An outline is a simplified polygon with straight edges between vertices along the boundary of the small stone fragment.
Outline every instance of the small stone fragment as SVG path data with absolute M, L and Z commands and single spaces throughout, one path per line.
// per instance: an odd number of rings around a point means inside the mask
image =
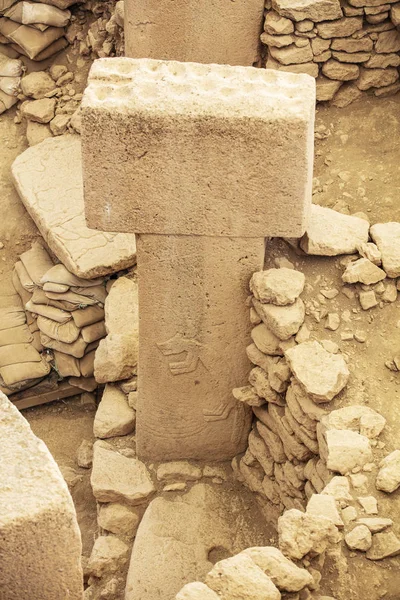
M 345 525 L 347 525 L 352 522 L 356 520 L 358 515 L 357 511 L 354 507 L 350 506 L 347 506 L 342 510 L 341 515 Z
M 372 538 L 371 531 L 364 525 L 356 525 L 353 530 L 345 535 L 345 541 L 347 546 L 352 550 L 358 550 L 364 552 L 371 548 L 372 542 Z
M 253 274 L 250 283 L 250 288 L 256 299 L 263 303 L 271 303 L 280 306 L 285 306 L 294 303 L 303 290 L 305 282 L 305 277 L 303 273 L 292 269 L 282 268 L 277 269 L 269 269 L 265 271 L 260 271 Z
M 346 269 L 342 276 L 342 280 L 346 283 L 355 283 L 359 282 L 367 285 L 371 285 L 379 282 L 386 278 L 386 273 L 381 269 L 366 258 L 362 258 L 351 263 Z
M 282 552 L 289 558 L 297 560 L 301 559 L 312 550 L 316 554 L 321 554 L 332 544 L 337 543 L 340 539 L 340 535 L 336 526 L 328 519 L 306 514 L 296 509 L 292 509 L 285 512 L 278 520 L 279 545 Z
M 361 467 L 365 464 L 373 460 L 373 456 L 368 438 L 353 431 L 332 429 L 325 432 L 324 437 L 326 443 L 324 448 L 322 437 L 320 433 L 320 425 L 318 425 L 317 430 L 318 437 L 320 444 L 321 455 L 326 461 L 328 469 L 340 473 L 344 475 L 356 467 Z
M 280 550 L 274 547 L 253 547 L 245 550 L 240 554 L 249 556 L 254 562 L 265 574 L 269 576 L 278 589 L 289 592 L 297 592 L 301 590 L 312 583 L 312 577 L 309 572 L 305 569 L 297 567 L 294 563 L 285 557 Z
M 328 519 L 332 521 L 337 527 L 342 528 L 344 525 L 343 521 L 339 514 L 339 513 L 334 496 L 319 494 L 313 494 L 309 500 L 307 506 L 306 513 L 314 516 L 323 517 Z
M 220 600 L 220 596 L 219 596 L 205 584 L 200 582 L 192 582 L 184 586 L 176 596 L 175 600 Z
M 80 467 L 88 469 L 91 467 L 93 458 L 93 443 L 88 440 L 83 440 L 80 445 L 77 451 L 77 463 Z
M 371 261 L 374 265 L 380 266 L 382 261 L 381 258 L 381 253 L 375 243 L 368 242 L 368 243 L 357 244 L 357 250 L 361 256 Z
M 135 411 L 129 406 L 126 395 L 116 386 L 107 383 L 102 398 L 95 416 L 94 425 L 94 435 L 99 438 L 103 439 L 118 436 L 126 435 L 132 432 L 135 427 Z
M 378 305 L 378 301 L 376 297 L 375 292 L 372 290 L 368 291 L 364 291 L 360 292 L 359 297 L 360 304 L 363 310 L 368 310 Z
M 357 499 L 360 504 L 364 510 L 367 514 L 378 514 L 378 510 L 377 501 L 375 497 L 373 496 L 368 496 L 366 497 L 358 497 Z
M 22 92 L 25 96 L 34 98 L 35 99 L 41 99 L 45 97 L 47 93 L 51 92 L 56 89 L 56 85 L 51 77 L 46 72 L 42 71 L 35 72 L 34 71 L 22 78 L 21 83 L 21 88 Z
M 183 479 L 187 481 L 194 481 L 200 479 L 202 476 L 202 471 L 200 467 L 193 465 L 186 461 L 172 461 L 160 465 L 157 470 L 157 479 L 160 481 L 170 481 L 176 479 Z
M 302 300 L 299 297 L 292 305 L 284 306 L 277 306 L 270 304 L 263 304 L 253 298 L 253 305 L 258 314 L 267 327 L 271 330 L 273 334 L 281 340 L 287 340 L 298 332 L 304 320 L 305 314 L 305 308 Z
M 350 486 L 348 478 L 343 476 L 334 476 L 321 492 L 322 495 L 326 495 L 333 496 L 337 502 L 338 502 L 342 505 L 353 501 L 353 497 L 350 493 Z
M 294 32 L 294 24 L 290 19 L 283 17 L 275 11 L 268 11 L 265 19 L 264 26 L 264 30 L 272 35 L 281 35 L 290 34 Z
M 42 99 L 24 102 L 21 106 L 21 115 L 28 120 L 34 121 L 40 123 L 48 123 L 54 118 L 56 101 L 54 98 L 44 98 Z
M 98 525 L 103 529 L 117 535 L 126 535 L 133 537 L 135 534 L 140 521 L 139 515 L 135 509 L 118 503 L 101 504 L 100 506 L 98 514 Z
M 240 388 L 236 388 L 231 391 L 235 399 L 250 406 L 260 406 L 265 403 L 265 399 L 258 396 L 255 390 L 252 386 L 245 386 Z
M 87 569 L 90 574 L 99 578 L 107 574 L 116 573 L 127 561 L 130 549 L 128 545 L 114 535 L 110 535 L 108 536 L 101 536 L 97 538 L 94 544 L 91 555 L 88 562 Z
M 376 488 L 387 493 L 392 493 L 400 487 L 400 450 L 395 450 L 381 461 L 376 480 Z
M 338 313 L 328 313 L 326 320 L 325 328 L 331 330 L 331 331 L 335 331 L 339 328 L 340 324 L 340 317 Z
M 400 277 L 400 223 L 396 222 L 389 222 L 391 223 L 377 224 L 372 226 L 370 232 L 372 238 L 378 247 L 382 255 L 382 265 L 388 277 L 393 278 Z
M 368 559 L 373 560 L 381 560 L 385 558 L 396 556 L 400 554 L 400 541 L 397 537 L 393 532 L 384 532 L 373 535 L 372 542 L 372 547 L 368 551 L 366 555 Z
M 361 524 L 367 526 L 372 533 L 378 533 L 389 527 L 393 525 L 393 520 L 388 518 L 370 517 L 364 517 L 366 518 L 361 518 L 357 520 L 357 524 Z

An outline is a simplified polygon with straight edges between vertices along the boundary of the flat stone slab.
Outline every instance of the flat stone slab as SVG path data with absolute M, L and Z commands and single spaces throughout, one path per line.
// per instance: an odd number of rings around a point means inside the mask
M 267 531 L 265 521 L 250 494 L 242 491 L 238 493 L 229 486 L 211 486 L 207 484 L 198 483 L 187 494 L 156 498 L 151 502 L 141 522 L 137 532 L 127 580 L 125 600 L 154 600 L 158 598 L 165 600 L 173 600 L 184 584 L 197 580 L 203 580 L 215 562 L 233 555 L 251 546 L 261 546 L 266 544 L 270 535 Z
M 84 278 L 92 278 L 109 274 L 129 267 L 136 263 L 136 244 L 135 235 L 97 231 L 88 228 L 85 223 L 80 136 L 74 135 L 65 135 L 47 139 L 19 155 L 12 165 L 13 180 L 22 201 L 48 245 L 61 262 L 76 276 Z
M 0 392 L 0 582 L 0 598 L 10 600 L 50 599 L 55 600 L 83 600 L 83 579 L 81 567 L 81 539 L 74 506 L 66 484 L 58 467 L 44 443 L 34 435 L 28 423 L 5 395 Z

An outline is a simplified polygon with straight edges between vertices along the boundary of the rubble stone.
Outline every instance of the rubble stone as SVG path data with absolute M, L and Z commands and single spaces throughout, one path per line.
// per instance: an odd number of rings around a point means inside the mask
M 344 475 L 356 467 L 361 467 L 373 460 L 373 456 L 368 438 L 352 431 L 331 429 L 325 432 L 324 437 L 326 444 L 326 451 L 323 447 L 322 437 L 320 433 L 320 425 L 318 425 L 317 430 L 321 454 L 326 461 L 328 469 L 340 473 Z
M 362 29 L 363 23 L 362 17 L 345 17 L 330 22 L 326 22 L 318 24 L 317 29 L 318 35 L 324 39 L 337 38 L 345 38 L 349 37 L 356 32 Z
M 368 310 L 378 305 L 378 301 L 376 297 L 375 292 L 372 290 L 368 291 L 364 291 L 360 292 L 359 297 L 360 304 L 363 310 Z
M 93 443 L 88 440 L 83 440 L 79 447 L 77 451 L 77 463 L 81 468 L 85 468 L 87 469 L 91 468 L 93 459 Z
M 399 78 L 398 70 L 395 68 L 377 69 L 367 68 L 361 69 L 359 78 L 357 80 L 356 84 L 359 89 L 364 91 L 372 88 L 376 88 L 388 86 L 396 82 Z
M 348 503 L 353 501 L 353 498 L 350 492 L 350 486 L 348 478 L 343 476 L 334 476 L 325 487 L 321 492 L 322 495 L 326 495 L 333 496 L 338 503 L 347 505 Z
M 346 283 L 357 283 L 359 282 L 368 285 L 374 284 L 385 279 L 386 273 L 381 269 L 366 258 L 362 258 L 349 264 L 342 276 L 342 280 Z
M 94 374 L 97 382 L 102 383 L 113 382 L 127 379 L 136 373 L 138 358 L 138 339 L 130 334 L 109 334 L 107 337 L 101 340 L 96 351 L 94 366 Z
M 325 350 L 317 341 L 311 341 L 300 344 L 284 353 L 287 359 L 290 367 L 296 378 L 315 402 L 330 402 L 346 385 L 350 374 L 342 355 L 333 355 Z
M 373 535 L 372 540 L 372 547 L 368 550 L 366 555 L 368 559 L 373 560 L 380 560 L 391 557 L 396 556 L 400 554 L 400 541 L 397 537 L 393 532 L 384 532 Z
M 364 552 L 370 549 L 372 545 L 372 538 L 371 531 L 364 525 L 356 525 L 350 532 L 345 535 L 345 541 L 347 546 L 352 550 L 359 550 Z
M 125 535 L 133 537 L 135 534 L 141 518 L 135 509 L 118 503 L 100 504 L 98 515 L 98 525 L 103 529 L 117 535 Z
M 363 518 L 359 518 L 356 524 L 364 525 L 367 526 L 371 533 L 378 533 L 389 527 L 393 525 L 393 520 L 388 518 L 370 517 Z
M 159 466 L 157 470 L 157 479 L 160 481 L 168 481 L 182 478 L 188 481 L 194 481 L 200 479 L 202 476 L 202 470 L 197 466 L 193 465 L 186 461 L 174 461 L 172 462 L 164 463 Z
M 176 596 L 176 600 L 219 600 L 220 596 L 218 595 L 206 585 L 200 582 L 194 582 L 185 585 Z
M 357 250 L 361 256 L 369 260 L 375 265 L 380 266 L 382 261 L 381 253 L 375 243 L 367 242 L 369 243 L 362 243 L 357 246 Z
M 341 85 L 342 85 L 340 81 L 334 80 L 324 77 L 321 74 L 316 81 L 316 87 L 317 101 L 327 101 L 332 100 L 336 93 L 339 89 Z
M 335 498 L 333 496 L 320 494 L 313 494 L 307 504 L 306 512 L 311 515 L 330 519 L 336 526 L 340 528 L 344 526 L 344 524 L 338 510 Z
M 270 303 L 281 306 L 285 306 L 294 303 L 303 291 L 305 280 L 304 274 L 296 270 L 283 268 L 271 269 L 254 273 L 250 282 L 250 289 L 253 293 L 256 299 L 262 303 Z
M 302 300 L 299 297 L 292 305 L 284 306 L 278 306 L 266 304 L 262 304 L 253 298 L 253 304 L 255 309 L 262 320 L 270 331 L 281 340 L 287 340 L 298 332 L 304 321 L 305 313 L 305 308 Z
M 351 83 L 347 83 L 342 86 L 339 90 L 335 96 L 332 101 L 332 105 L 341 108 L 345 107 L 357 100 L 363 95 L 362 91 L 355 85 Z
M 337 543 L 340 539 L 340 535 L 336 526 L 327 518 L 310 515 L 303 513 L 296 509 L 292 509 L 285 512 L 278 520 L 279 546 L 281 550 L 288 558 L 300 560 L 311 551 L 316 554 L 321 554 L 332 544 Z
M 373 496 L 366 496 L 364 497 L 358 497 L 357 499 L 360 504 L 366 513 L 367 514 L 378 514 L 377 499 Z
M 294 26 L 293 22 L 289 19 L 282 16 L 275 11 L 271 10 L 272 11 L 268 11 L 264 23 L 264 30 L 268 33 L 272 35 L 285 35 L 290 34 L 294 32 Z
M 38 100 L 28 101 L 24 102 L 21 106 L 21 115 L 28 120 L 34 121 L 40 123 L 48 123 L 54 118 L 55 112 L 56 100 L 53 98 L 44 98 Z
M 87 569 L 88 573 L 99 578 L 107 574 L 116 573 L 127 562 L 130 548 L 130 547 L 117 537 L 113 535 L 106 536 L 100 536 L 96 539 L 88 562 Z
M 48 125 L 35 122 L 36 121 L 27 121 L 26 135 L 29 146 L 33 146 L 40 143 L 46 139 L 52 137 L 52 134 Z
M 392 493 L 400 487 L 400 450 L 395 450 L 383 459 L 379 465 L 379 469 L 376 480 L 376 488 L 387 493 Z
M 21 83 L 21 88 L 22 92 L 25 96 L 34 98 L 35 99 L 41 99 L 45 97 L 47 93 L 51 92 L 56 89 L 56 85 L 52 78 L 46 72 L 40 71 L 38 72 L 32 72 L 22 78 Z
M 278 13 L 295 21 L 302 21 L 308 19 L 314 22 L 326 21 L 340 18 L 342 16 L 342 12 L 339 0 L 324 0 L 320 1 L 316 0 L 297 0 L 294 2 L 291 0 L 274 0 L 272 4 L 275 9 Z
M 294 563 L 286 558 L 279 549 L 272 547 L 253 547 L 245 550 L 240 554 L 249 556 L 253 561 L 265 574 L 269 576 L 277 588 L 282 591 L 293 592 L 297 592 L 301 590 L 312 583 L 312 577 L 309 572 L 305 569 L 297 567 Z
M 400 223 L 394 222 L 390 222 L 391 223 L 377 224 L 373 225 L 370 231 L 372 239 L 376 244 L 382 255 L 382 265 L 388 277 L 393 278 L 400 277 Z
M 347 81 L 356 80 L 359 76 L 359 68 L 357 65 L 340 62 L 334 59 L 330 59 L 322 65 L 322 73 L 327 77 L 331 79 L 342 81 Z
M 94 421 L 94 435 L 99 438 L 108 438 L 126 435 L 132 432 L 135 426 L 135 411 L 129 407 L 126 395 L 117 387 L 109 384 L 105 388 L 104 392 L 96 413 Z
M 350 405 L 352 406 L 345 407 L 332 411 L 324 420 L 324 425 L 329 428 L 338 429 L 346 429 L 356 431 L 370 439 L 377 438 L 384 428 L 386 423 L 386 419 L 374 410 L 366 406 Z
M 302 63 L 305 63 L 313 60 L 313 54 L 309 42 L 307 46 L 299 47 L 293 44 L 293 45 L 281 48 L 277 48 L 272 46 L 269 47 L 269 52 L 272 57 L 280 63 L 284 65 L 290 65 Z

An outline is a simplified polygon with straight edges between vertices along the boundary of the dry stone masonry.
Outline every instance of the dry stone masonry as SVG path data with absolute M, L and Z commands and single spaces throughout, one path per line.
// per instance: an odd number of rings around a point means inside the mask
M 304 76 L 274 73 L 250 68 L 145 60 L 103 59 L 93 65 L 83 104 L 83 160 L 86 214 L 90 227 L 137 232 L 140 317 L 139 388 L 137 423 L 138 456 L 154 460 L 188 458 L 211 460 L 231 458 L 246 442 L 249 424 L 249 409 L 231 398 L 231 389 L 247 376 L 248 364 L 242 350 L 250 330 L 242 309 L 250 274 L 263 265 L 265 235 L 303 235 L 310 207 L 314 84 Z M 286 167 L 276 152 L 265 153 L 267 139 L 278 140 Z M 292 321 L 301 318 L 301 302 L 293 308 Z

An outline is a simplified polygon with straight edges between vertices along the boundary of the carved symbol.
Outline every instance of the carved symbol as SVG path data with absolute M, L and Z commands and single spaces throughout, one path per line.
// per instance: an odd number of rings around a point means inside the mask
M 173 361 L 169 363 L 170 370 L 173 375 L 177 375 L 192 372 L 196 370 L 199 361 L 201 361 L 199 354 L 202 346 L 197 340 L 184 337 L 182 334 L 178 333 L 169 340 L 165 342 L 157 344 L 158 347 L 164 356 L 172 356 L 186 352 L 186 357 L 180 361 Z
M 208 422 L 219 421 L 227 419 L 230 413 L 233 408 L 233 404 L 220 403 L 217 408 L 211 409 L 213 410 L 207 409 L 203 409 L 204 420 Z

